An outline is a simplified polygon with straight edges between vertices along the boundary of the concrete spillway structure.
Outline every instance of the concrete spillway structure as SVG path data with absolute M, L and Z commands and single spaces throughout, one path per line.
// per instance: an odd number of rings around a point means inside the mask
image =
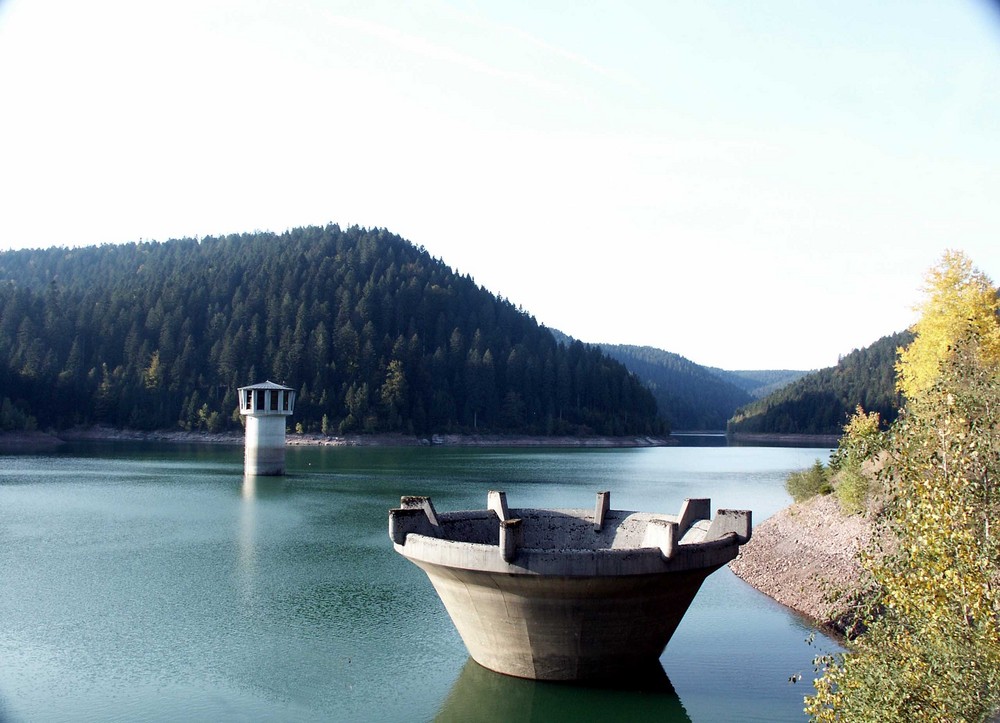
M 474 660 L 485 667 L 508 675 L 541 680 L 590 680 L 621 676 L 655 665 L 707 575 L 733 559 L 752 533 L 750 511 L 720 510 L 711 520 L 709 499 L 687 499 L 677 516 L 610 509 L 610 492 L 598 493 L 595 510 L 509 509 L 503 492 L 489 492 L 486 510 L 438 513 L 429 497 L 402 497 L 400 507 L 389 511 L 389 533 L 396 550 L 426 572 Z
M 294 412 L 295 393 L 292 389 L 269 381 L 262 383 L 239 388 L 240 414 L 246 417 L 245 442 L 245 475 L 279 476 L 285 474 L 285 436 L 286 418 Z

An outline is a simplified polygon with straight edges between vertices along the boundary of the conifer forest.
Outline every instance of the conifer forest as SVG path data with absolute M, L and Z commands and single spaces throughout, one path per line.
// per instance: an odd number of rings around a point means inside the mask
M 341 434 L 360 432 L 646 435 L 667 432 L 651 392 L 619 362 L 582 342 L 560 343 L 526 311 L 491 293 L 402 238 L 380 229 L 342 228 L 334 224 L 287 231 L 79 248 L 0 252 L 0 391 L 4 427 L 56 428 L 97 423 L 144 430 L 170 428 L 221 430 L 238 427 L 237 387 L 269 379 L 295 388 L 299 396 L 293 421 L 307 431 Z

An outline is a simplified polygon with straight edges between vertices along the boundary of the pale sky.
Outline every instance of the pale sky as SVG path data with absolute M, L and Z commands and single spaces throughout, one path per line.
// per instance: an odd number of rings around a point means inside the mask
M 994 282 L 1000 281 L 1000 9 L 984 0 L 888 1 L 631 2 L 298 0 L 0 0 L 0 249 L 84 245 L 284 229 L 330 222 L 388 228 L 531 313 L 539 322 L 588 342 L 652 345 L 724 369 L 819 368 L 913 322 L 923 276 L 947 248 L 963 249 Z

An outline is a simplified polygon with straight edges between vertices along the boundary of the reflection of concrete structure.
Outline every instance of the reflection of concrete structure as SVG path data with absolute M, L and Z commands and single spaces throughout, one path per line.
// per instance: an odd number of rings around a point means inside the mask
M 485 719 L 498 721 L 601 720 L 627 720 L 637 718 L 673 723 L 690 723 L 690 718 L 659 661 L 654 661 L 654 666 L 626 680 L 616 680 L 607 685 L 567 686 L 529 680 L 494 673 L 469 658 L 434 718 L 435 723 L 461 723 Z
M 472 657 L 483 666 L 508 675 L 545 680 L 600 679 L 650 667 L 658 659 L 707 575 L 733 559 L 751 534 L 751 512 L 722 510 L 711 521 L 709 499 L 686 499 L 678 516 L 611 510 L 609 492 L 598 493 L 596 510 L 509 509 L 503 492 L 489 492 L 487 510 L 437 513 L 429 497 L 403 497 L 399 508 L 390 511 L 389 533 L 396 550 L 424 570 L 441 598 Z
M 294 412 L 295 392 L 289 388 L 267 381 L 263 383 L 239 388 L 240 413 L 246 417 L 245 444 L 245 475 L 283 475 L 285 471 L 285 435 L 286 417 Z

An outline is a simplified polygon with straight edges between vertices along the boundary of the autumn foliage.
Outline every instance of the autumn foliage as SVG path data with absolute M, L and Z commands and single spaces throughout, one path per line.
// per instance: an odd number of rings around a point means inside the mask
M 989 280 L 961 253 L 949 252 L 928 276 L 927 296 L 914 341 L 898 358 L 899 385 L 908 402 L 889 433 L 887 464 L 880 478 L 888 500 L 877 523 L 885 549 L 866 551 L 861 561 L 876 583 L 877 594 L 870 600 L 866 632 L 855 640 L 847 655 L 820 658 L 816 694 L 806 700 L 806 711 L 816 721 L 985 721 L 1000 708 L 1000 598 L 996 586 L 1000 569 L 1000 544 L 991 523 L 1000 509 L 1000 351 L 996 291 Z

